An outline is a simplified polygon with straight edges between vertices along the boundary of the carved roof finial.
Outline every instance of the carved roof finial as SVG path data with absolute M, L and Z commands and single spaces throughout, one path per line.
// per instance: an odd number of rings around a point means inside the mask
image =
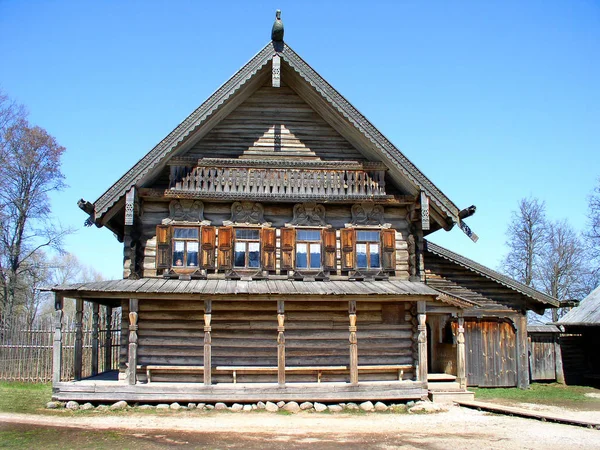
M 273 25 L 272 30 L 271 39 L 276 42 L 281 42 L 283 41 L 284 31 L 284 27 L 280 17 L 281 17 L 281 10 L 277 10 L 276 13 L 276 19 Z

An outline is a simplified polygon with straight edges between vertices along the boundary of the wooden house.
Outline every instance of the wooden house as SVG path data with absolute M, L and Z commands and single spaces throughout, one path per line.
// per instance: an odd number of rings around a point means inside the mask
M 597 287 L 576 307 L 571 310 L 556 323 L 563 331 L 560 336 L 560 344 L 565 382 L 569 384 L 581 384 L 600 385 L 600 329 L 600 287 Z
M 470 377 L 482 377 L 478 371 L 485 345 L 496 345 L 506 360 L 499 385 L 527 385 L 525 310 L 554 306 L 556 301 L 424 240 L 426 235 L 458 225 L 472 236 L 464 221 L 475 209 L 457 207 L 361 114 L 283 41 L 274 40 L 261 49 L 250 61 L 94 202 L 79 201 L 90 223 L 111 230 L 124 245 L 123 280 L 54 287 L 56 311 L 54 398 L 63 400 L 202 401 L 417 399 L 427 396 L 431 369 L 454 379 L 457 390 L 464 391 Z M 81 379 L 81 348 L 75 350 L 75 382 L 60 382 L 62 307 L 64 297 L 77 299 L 78 317 L 88 302 L 97 317 L 100 305 L 123 308 L 123 335 L 118 379 Z M 488 354 L 486 372 L 496 370 Z M 97 350 L 91 366 L 97 371 Z

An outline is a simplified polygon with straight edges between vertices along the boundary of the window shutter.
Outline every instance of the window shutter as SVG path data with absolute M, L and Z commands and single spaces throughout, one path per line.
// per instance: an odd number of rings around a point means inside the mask
M 341 262 L 342 270 L 353 270 L 355 267 L 355 230 L 346 228 L 340 230 L 341 239 Z
M 265 270 L 274 271 L 276 268 L 276 232 L 275 228 L 262 228 L 260 233 L 262 254 L 262 269 Z
M 323 254 L 323 265 L 324 269 L 334 271 L 336 270 L 336 233 L 335 229 L 327 228 L 322 230 L 322 239 L 324 251 Z
M 201 240 L 202 262 L 202 267 L 206 269 L 214 269 L 215 265 L 215 244 L 216 238 L 215 227 L 209 226 L 202 226 L 201 229 Z
M 171 266 L 171 229 L 169 225 L 158 225 L 156 228 L 156 266 L 157 270 L 164 269 L 169 269 Z
M 394 271 L 396 268 L 396 242 L 395 237 L 396 231 L 392 229 L 382 229 L 381 232 L 382 263 L 383 270 L 390 271 Z
M 219 227 L 218 232 L 218 261 L 217 261 L 219 270 L 232 269 L 232 263 L 233 231 L 233 227 Z
M 296 230 L 293 228 L 282 228 L 280 237 L 281 241 L 281 270 L 292 270 L 294 267 L 294 259 L 293 259 L 295 244 L 295 238 Z

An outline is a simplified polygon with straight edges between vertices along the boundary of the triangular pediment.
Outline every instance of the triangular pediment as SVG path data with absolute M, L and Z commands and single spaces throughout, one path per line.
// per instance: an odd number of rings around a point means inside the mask
M 150 186 L 164 175 L 170 160 L 185 157 L 190 160 L 223 155 L 230 159 L 252 159 L 287 158 L 291 160 L 320 161 L 351 160 L 381 163 L 387 167 L 389 177 L 399 192 L 411 195 L 424 194 L 429 200 L 433 218 L 442 227 L 446 228 L 460 221 L 457 207 L 356 109 L 320 76 L 286 44 L 279 46 L 269 43 L 230 79 L 99 198 L 94 204 L 92 218 L 98 226 L 107 224 L 104 214 L 121 204 L 126 192 L 133 186 L 144 187 Z M 272 60 L 276 55 L 281 61 L 281 88 L 271 86 Z

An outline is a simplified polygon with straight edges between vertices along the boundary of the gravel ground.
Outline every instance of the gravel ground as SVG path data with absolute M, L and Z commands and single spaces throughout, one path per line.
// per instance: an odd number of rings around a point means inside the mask
M 370 448 L 391 449 L 446 449 L 450 448 L 473 449 L 600 449 L 600 431 L 579 427 L 490 414 L 465 408 L 451 407 L 447 412 L 433 414 L 369 414 L 363 415 L 300 413 L 292 416 L 257 412 L 192 414 L 180 413 L 165 415 L 131 413 L 126 415 L 93 414 L 77 416 L 35 415 L 0 413 L 0 424 L 20 424 L 39 425 L 50 428 L 67 427 L 102 430 L 123 430 L 133 435 L 156 436 L 180 436 L 183 440 L 179 444 L 184 448 L 211 438 L 210 448 L 264 448 L 266 440 L 271 448 L 299 448 L 305 446 L 316 448 L 335 448 L 343 446 L 350 449 Z

